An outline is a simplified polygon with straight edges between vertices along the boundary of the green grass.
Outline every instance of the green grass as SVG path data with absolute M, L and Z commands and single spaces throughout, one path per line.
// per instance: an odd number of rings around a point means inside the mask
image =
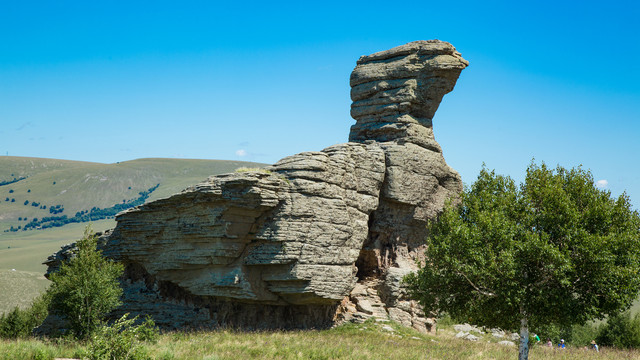
M 474 342 L 457 339 L 449 331 L 441 331 L 436 335 L 421 334 L 414 331 L 391 324 L 395 331 L 389 332 L 382 329 L 383 324 L 368 322 L 360 325 L 348 324 L 329 330 L 313 331 L 297 331 L 241 332 L 226 330 L 192 333 L 175 332 L 162 335 L 156 344 L 144 344 L 146 350 L 152 359 L 344 359 L 447 359 L 513 360 L 517 358 L 517 348 L 504 346 L 485 340 Z M 0 359 L 25 359 L 63 357 L 81 357 L 86 351 L 86 346 L 76 343 L 35 340 L 21 340 L 17 341 L 0 341 Z M 568 348 L 564 350 L 535 347 L 530 352 L 530 359 L 577 359 L 581 360 L 602 359 L 640 359 L 640 352 L 633 350 L 604 349 L 599 353 L 579 348 Z
M 49 286 L 49 281 L 45 278 L 41 272 L 36 272 L 18 271 L 14 269 L 0 269 L 0 314 L 11 310 L 17 306 L 23 308 L 28 307 L 31 303 L 32 299 L 44 291 Z

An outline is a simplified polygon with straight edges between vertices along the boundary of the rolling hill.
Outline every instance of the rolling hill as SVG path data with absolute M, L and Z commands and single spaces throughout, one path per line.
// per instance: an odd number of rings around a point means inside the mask
M 34 230 L 23 230 L 25 225 L 36 219 L 41 220 L 45 217 L 60 216 L 74 217 L 79 212 L 87 213 L 96 208 L 105 209 L 141 198 L 141 193 L 147 192 L 148 196 L 143 200 L 150 201 L 169 196 L 204 180 L 209 176 L 231 172 L 240 167 L 262 167 L 266 164 L 237 161 L 148 158 L 108 164 L 50 159 L 0 156 L 0 197 L 0 295 L 0 314 L 16 305 L 25 306 L 49 283 L 41 276 L 46 269 L 41 263 L 61 246 L 79 239 L 87 223 L 70 223 L 63 226 Z M 111 218 L 91 221 L 94 231 L 103 231 L 115 226 L 115 221 Z
M 0 232 L 4 232 L 12 226 L 16 229 L 33 220 L 55 215 L 73 217 L 77 212 L 88 211 L 95 207 L 103 209 L 139 198 L 141 192 L 145 192 L 159 184 L 148 197 L 148 201 L 171 195 L 204 180 L 210 175 L 232 172 L 239 167 L 259 167 L 265 164 L 235 161 L 171 159 L 141 159 L 111 164 L 106 164 L 47 159 L 12 157 L 0 157 L 0 183 L 6 183 L 0 186 Z

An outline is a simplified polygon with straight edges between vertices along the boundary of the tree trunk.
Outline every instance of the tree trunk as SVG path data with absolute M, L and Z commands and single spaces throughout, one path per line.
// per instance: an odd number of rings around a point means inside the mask
M 521 320 L 520 336 L 519 353 L 519 360 L 528 360 L 529 348 L 529 333 L 528 324 L 526 316 L 523 316 Z

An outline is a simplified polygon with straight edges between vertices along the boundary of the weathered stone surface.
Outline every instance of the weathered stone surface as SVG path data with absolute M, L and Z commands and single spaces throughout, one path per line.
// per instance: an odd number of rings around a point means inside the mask
M 330 147 L 321 152 L 305 153 L 286 158 L 263 171 L 237 173 L 217 176 L 169 198 L 156 201 L 119 215 L 117 228 L 107 237 L 105 255 L 122 261 L 140 265 L 159 281 L 168 281 L 197 296 L 210 296 L 222 299 L 248 301 L 274 305 L 330 304 L 340 300 L 352 290 L 356 281 L 354 263 L 367 236 L 369 215 L 376 206 L 384 174 L 384 154 L 378 146 L 349 143 Z
M 434 140 L 432 128 L 432 119 L 444 95 L 453 90 L 460 73 L 468 64 L 451 44 L 436 40 L 413 42 L 388 50 L 361 57 L 358 61 L 355 69 L 351 75 L 352 97 L 351 116 L 358 121 L 351 129 L 349 141 L 363 141 L 372 140 L 383 142 L 397 140 L 401 142 L 411 142 L 440 153 L 440 147 Z
M 418 41 L 383 52 L 360 58 L 351 78 L 352 90 L 352 115 L 358 122 L 351 128 L 350 141 L 367 143 L 374 139 L 385 151 L 386 174 L 377 209 L 373 212 L 369 221 L 369 234 L 356 264 L 360 277 L 376 277 L 384 279 L 381 289 L 382 299 L 388 308 L 397 309 L 389 312 L 393 319 L 406 324 L 410 322 L 418 329 L 430 328 L 434 319 L 424 319 L 424 312 L 415 301 L 409 300 L 400 285 L 403 276 L 417 269 L 416 261 L 421 259 L 424 252 L 424 240 L 427 235 L 426 225 L 429 220 L 435 218 L 442 209 L 446 200 L 462 192 L 462 182 L 458 173 L 446 164 L 440 147 L 434 139 L 431 120 L 443 96 L 453 88 L 460 73 L 468 64 L 450 44 L 437 41 Z
M 468 332 L 475 332 L 480 334 L 484 334 L 485 332 L 476 326 L 474 326 L 466 323 L 464 324 L 458 324 L 453 327 L 455 331 Z
M 351 127 L 350 143 L 335 145 L 318 152 L 307 152 L 285 158 L 263 170 L 215 176 L 178 194 L 143 205 L 117 215 L 117 227 L 100 238 L 104 254 L 126 264 L 124 305 L 114 313 L 151 314 L 159 325 L 166 328 L 233 326 L 252 329 L 325 327 L 344 321 L 393 320 L 421 331 L 433 330 L 434 323 L 417 303 L 407 297 L 401 278 L 415 269 L 424 249 L 427 221 L 436 217 L 446 200 L 463 190 L 459 175 L 446 164 L 440 147 L 433 136 L 432 119 L 443 96 L 453 89 L 461 70 L 468 64 L 450 44 L 439 41 L 419 41 L 360 58 L 351 76 L 352 115 L 357 123 Z M 48 260 L 51 272 L 69 253 L 68 248 Z

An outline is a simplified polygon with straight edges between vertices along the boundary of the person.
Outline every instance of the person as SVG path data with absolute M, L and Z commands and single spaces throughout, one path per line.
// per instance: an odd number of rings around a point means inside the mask
M 599 352 L 599 348 L 594 339 L 593 341 L 592 339 L 591 344 L 591 348 L 595 350 L 597 352 Z
M 546 345 L 547 347 L 551 347 L 553 346 L 552 342 L 550 338 L 547 338 Z
M 565 344 L 564 339 L 561 339 L 559 345 L 558 343 L 558 347 L 564 349 L 566 347 Z

